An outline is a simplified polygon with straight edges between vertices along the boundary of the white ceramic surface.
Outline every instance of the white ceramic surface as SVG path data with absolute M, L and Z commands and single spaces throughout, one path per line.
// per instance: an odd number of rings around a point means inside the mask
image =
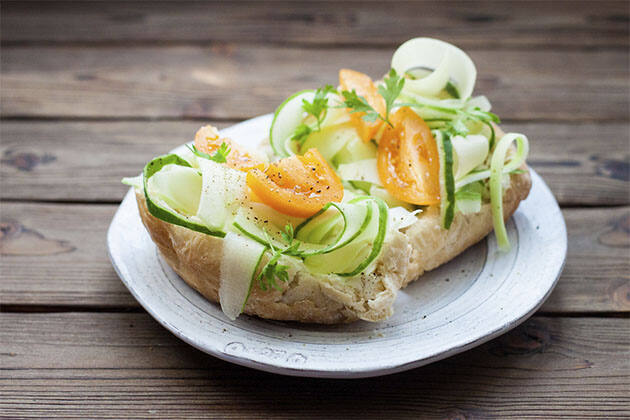
M 561 272 L 566 255 L 567 241 L 565 223 L 557 203 L 543 180 L 532 170 L 533 186 L 528 199 L 523 202 L 507 226 L 512 246 L 511 252 L 499 254 L 492 234 L 445 266 L 426 274 L 399 293 L 393 318 L 381 323 L 356 322 L 348 325 L 325 326 L 269 321 L 243 315 L 233 322 L 224 316 L 218 305 L 207 301 L 180 279 L 161 258 L 140 220 L 132 190 L 126 195 L 109 228 L 108 245 L 111 260 L 123 282 L 138 301 L 155 319 L 181 339 L 205 352 L 225 360 L 249 367 L 287 375 L 321 377 L 366 377 L 394 373 L 433 362 L 476 346 L 506 332 L 525 320 L 543 303 L 553 288 Z M 267 135 L 271 116 L 266 115 L 249 120 L 222 131 L 225 135 L 252 147 Z

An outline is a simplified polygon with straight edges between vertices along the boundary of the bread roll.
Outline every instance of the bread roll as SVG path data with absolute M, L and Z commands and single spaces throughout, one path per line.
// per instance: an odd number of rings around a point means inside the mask
M 384 320 L 393 313 L 393 304 L 398 290 L 417 278 L 426 271 L 431 270 L 450 260 L 485 237 L 493 228 L 490 204 L 484 204 L 480 212 L 467 215 L 457 213 L 450 229 L 446 231 L 440 227 L 439 208 L 432 207 L 419 214 L 417 222 L 400 232 L 390 230 L 381 254 L 375 262 L 375 270 L 369 274 L 350 279 L 311 273 L 288 258 L 284 263 L 293 265 L 289 271 L 290 279 L 288 283 L 280 283 L 282 290 L 263 290 L 255 283 L 244 311 L 248 314 L 270 319 L 329 324 L 349 322 L 359 319 L 374 322 Z M 218 302 L 220 279 L 219 269 L 223 251 L 223 240 L 157 219 L 148 212 L 144 195 L 137 192 L 136 197 L 141 218 L 144 224 L 165 260 L 188 284 L 209 300 Z M 521 200 L 527 197 L 531 184 L 529 171 L 511 175 L 511 184 L 504 194 L 504 218 L 508 218 L 513 214 Z

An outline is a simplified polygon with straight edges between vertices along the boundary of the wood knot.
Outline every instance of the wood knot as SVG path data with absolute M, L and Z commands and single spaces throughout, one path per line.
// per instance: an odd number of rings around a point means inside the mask
M 625 215 L 613 220 L 609 223 L 610 229 L 598 237 L 598 240 L 600 244 L 611 247 L 626 248 L 630 247 L 630 213 L 626 213 Z
M 630 165 L 627 161 L 615 160 L 603 160 L 597 167 L 596 171 L 597 175 L 604 176 L 608 178 L 629 182 L 630 180 Z
M 0 241 L 4 241 L 6 237 L 7 238 L 10 237 L 16 234 L 16 233 L 21 227 L 21 226 L 18 222 L 14 221 L 6 221 L 0 223 Z
M 547 325 L 539 321 L 530 321 L 525 324 L 520 326 L 511 332 L 503 336 L 497 341 L 495 345 L 490 348 L 491 353 L 499 356 L 532 354 L 544 352 L 547 347 L 551 344 L 551 336 Z
M 49 239 L 40 233 L 25 227 L 15 220 L 5 220 L 0 222 L 0 255 L 18 255 L 23 256 L 36 255 L 40 256 L 45 255 L 54 255 L 71 252 L 77 249 L 64 240 Z
M 17 153 L 11 150 L 7 150 L 0 161 L 1 163 L 15 168 L 22 171 L 30 172 L 37 166 L 41 164 L 46 164 L 56 160 L 55 156 L 46 153 L 39 157 L 36 153 L 25 152 Z

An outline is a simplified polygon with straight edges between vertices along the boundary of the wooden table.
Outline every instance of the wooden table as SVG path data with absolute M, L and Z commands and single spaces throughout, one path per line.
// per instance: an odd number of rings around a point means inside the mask
M 627 2 L 421 3 L 378 2 L 364 6 L 346 3 L 135 3 L 43 4 L 2 2 L 1 149 L 0 417 L 161 417 L 353 418 L 630 417 L 630 279 L 629 6 Z M 148 159 L 188 140 L 203 122 L 224 126 L 273 110 L 288 93 L 333 82 L 341 65 L 378 76 L 384 73 L 396 44 L 419 34 L 454 42 L 469 52 L 480 71 L 477 89 L 491 99 L 506 128 L 527 133 L 533 146 L 529 163 L 546 179 L 561 204 L 568 227 L 569 247 L 565 270 L 554 293 L 535 316 L 513 331 L 474 350 L 425 367 L 386 377 L 361 380 L 320 380 L 283 377 L 239 367 L 206 355 L 176 339 L 142 310 L 117 277 L 106 255 L 105 232 L 125 190 L 120 177 L 136 174 Z

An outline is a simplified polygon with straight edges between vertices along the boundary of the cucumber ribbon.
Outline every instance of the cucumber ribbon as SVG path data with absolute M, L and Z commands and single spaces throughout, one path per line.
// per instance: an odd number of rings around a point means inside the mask
M 494 229 L 499 249 L 503 251 L 509 250 L 510 245 L 504 221 L 503 208 L 503 177 L 516 170 L 523 164 L 527 156 L 529 149 L 529 143 L 526 136 L 516 133 L 507 133 L 500 139 L 495 148 L 491 161 L 489 186 L 490 186 L 491 203 Z M 512 142 L 515 142 L 517 147 L 516 153 L 508 163 L 504 163 Z
M 294 231 L 295 238 L 299 241 L 299 248 L 292 250 L 287 255 L 303 259 L 305 265 L 314 272 L 325 274 L 334 274 L 344 277 L 352 277 L 364 271 L 379 255 L 383 245 L 387 228 L 388 208 L 384 201 L 376 197 L 362 196 L 353 199 L 344 204 L 328 203 L 321 210 L 298 225 Z M 233 225 L 239 233 L 264 246 L 272 246 L 281 250 L 288 245 L 283 241 L 280 229 L 272 223 L 267 223 L 270 219 L 258 216 L 256 221 L 252 212 L 244 210 L 236 216 Z M 334 239 L 327 241 L 330 236 Z
M 234 321 L 244 309 L 251 292 L 258 268 L 267 248 L 260 244 L 234 232 L 228 232 L 223 241 L 223 253 L 220 265 L 220 276 L 219 299 L 222 310 L 228 318 Z
M 167 165 L 174 165 L 192 169 L 192 166 L 185 160 L 175 154 L 170 154 L 155 158 L 146 165 L 143 171 L 143 188 L 148 211 L 155 217 L 169 223 L 185 227 L 192 230 L 214 236 L 221 237 L 225 237 L 225 232 L 217 229 L 213 229 L 200 222 L 196 216 L 187 216 L 182 214 L 171 207 L 162 199 L 156 195 L 154 190 L 151 186 L 150 180 L 154 175 L 158 173 Z M 199 174 L 200 179 L 202 174 Z
M 440 40 L 429 38 L 414 38 L 400 45 L 392 57 L 391 67 L 400 74 L 419 69 L 430 70 L 429 74 L 417 80 L 407 80 L 405 84 L 406 90 L 421 95 L 435 96 L 445 89 L 452 76 L 457 87 L 458 96 L 464 99 L 470 98 L 474 88 L 477 72 L 474 64 L 467 54 L 453 45 Z

